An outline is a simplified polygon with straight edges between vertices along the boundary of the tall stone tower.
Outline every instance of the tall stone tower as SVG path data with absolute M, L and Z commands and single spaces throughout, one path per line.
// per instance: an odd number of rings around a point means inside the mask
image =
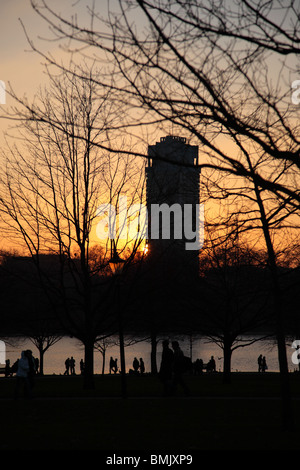
M 176 265 L 176 269 L 184 275 L 198 275 L 198 260 L 199 248 L 197 248 L 197 240 L 199 228 L 200 171 L 197 167 L 198 161 L 198 147 L 187 144 L 185 138 L 174 136 L 161 137 L 159 142 L 148 147 L 148 164 L 146 169 L 149 258 L 162 269 L 166 268 L 173 269 Z

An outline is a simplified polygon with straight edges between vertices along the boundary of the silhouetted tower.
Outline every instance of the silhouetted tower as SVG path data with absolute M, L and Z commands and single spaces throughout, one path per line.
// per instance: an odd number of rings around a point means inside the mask
M 199 249 L 187 249 L 187 246 L 192 247 L 191 233 L 197 234 L 197 225 L 200 191 L 200 171 L 197 167 L 198 161 L 198 146 L 187 145 L 185 137 L 167 136 L 161 138 L 159 142 L 148 147 L 148 165 L 146 169 L 147 194 L 149 258 L 154 260 L 156 264 L 164 267 L 177 266 L 185 276 L 188 273 L 193 275 L 198 274 L 198 259 Z M 195 239 L 200 236 L 196 234 Z

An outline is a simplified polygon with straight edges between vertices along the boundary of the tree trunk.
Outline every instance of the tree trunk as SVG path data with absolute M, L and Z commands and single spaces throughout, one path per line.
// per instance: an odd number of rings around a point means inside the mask
M 95 387 L 94 376 L 94 341 L 90 339 L 85 342 L 85 358 L 84 363 L 85 361 L 84 376 L 84 389 L 94 389 Z
M 157 351 L 157 337 L 156 332 L 155 330 L 151 330 L 150 337 L 151 335 L 151 373 L 152 375 L 156 375 L 157 373 L 157 363 L 156 359 Z
M 44 353 L 43 349 L 40 349 L 39 351 L 40 355 L 39 364 L 39 373 L 40 375 L 44 375 Z
M 273 280 L 273 292 L 274 308 L 276 323 L 276 334 L 280 375 L 282 405 L 282 426 L 284 430 L 293 430 L 295 425 L 292 406 L 290 385 L 286 349 L 286 342 L 283 321 L 283 315 L 282 300 L 276 272 L 272 272 Z
M 104 375 L 105 371 L 105 354 L 106 352 L 104 348 L 102 355 L 102 375 Z
M 232 351 L 231 347 L 232 345 L 230 340 L 224 339 L 224 344 L 223 351 L 224 355 L 223 368 L 223 383 L 227 384 L 231 383 L 231 361 Z
M 294 429 L 294 419 L 292 407 L 287 358 L 286 351 L 285 330 L 283 316 L 284 315 L 283 310 L 281 290 L 279 282 L 276 257 L 273 246 L 270 233 L 268 221 L 265 212 L 263 202 L 260 195 L 260 192 L 254 176 L 253 180 L 257 201 L 260 211 L 262 226 L 268 254 L 268 261 L 271 277 L 271 289 L 274 307 L 274 314 L 276 325 L 276 334 L 277 344 L 280 375 L 282 411 L 282 426 L 284 430 L 290 430 Z

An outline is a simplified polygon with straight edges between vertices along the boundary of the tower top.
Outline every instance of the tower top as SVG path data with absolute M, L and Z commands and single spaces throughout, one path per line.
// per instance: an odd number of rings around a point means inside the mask
M 170 165 L 177 162 L 185 163 L 189 166 L 197 167 L 198 159 L 198 146 L 188 144 L 185 137 L 170 135 L 160 137 L 160 140 L 153 145 L 148 145 L 148 167 L 157 167 L 162 168 L 167 166 L 169 172 L 170 170 Z M 178 171 L 178 167 L 174 167 L 172 171 Z
M 175 142 L 186 143 L 186 138 L 184 137 L 169 135 L 168 136 L 162 137 L 160 138 L 160 142 Z

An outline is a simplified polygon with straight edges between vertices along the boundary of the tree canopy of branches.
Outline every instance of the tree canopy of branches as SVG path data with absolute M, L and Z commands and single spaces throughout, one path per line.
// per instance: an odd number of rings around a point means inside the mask
M 92 386 L 93 368 L 93 350 L 97 335 L 103 335 L 103 331 L 116 332 L 111 303 L 112 296 L 108 262 L 110 256 L 109 233 L 104 230 L 101 238 L 97 230 L 99 215 L 98 209 L 101 204 L 116 207 L 123 192 L 127 194 L 129 202 L 139 201 L 143 180 L 141 168 L 132 161 L 125 161 L 122 156 L 105 154 L 94 143 L 107 139 L 106 128 L 108 120 L 113 120 L 113 102 L 106 91 L 101 95 L 95 91 L 95 85 L 91 80 L 76 78 L 72 75 L 55 75 L 49 72 L 50 85 L 36 97 L 33 104 L 16 97 L 18 109 L 12 110 L 11 117 L 18 115 L 17 138 L 11 146 L 8 138 L 8 147 L 3 153 L 2 158 L 4 162 L 1 172 L 1 215 L 3 231 L 12 239 L 23 243 L 24 252 L 38 268 L 36 280 L 44 289 L 49 303 L 60 320 L 63 332 L 78 338 L 85 345 L 85 374 L 86 386 Z M 134 254 L 139 242 L 136 238 L 131 243 L 127 233 L 122 247 L 127 257 Z

